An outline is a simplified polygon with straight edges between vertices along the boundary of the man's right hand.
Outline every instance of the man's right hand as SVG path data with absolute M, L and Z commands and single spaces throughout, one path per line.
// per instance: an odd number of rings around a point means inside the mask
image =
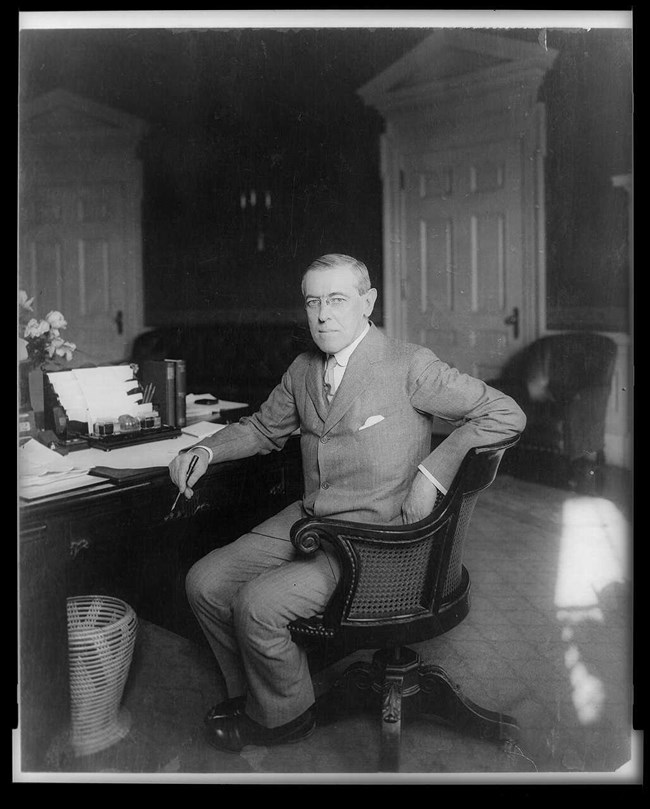
M 208 467 L 208 453 L 203 450 L 194 451 L 190 450 L 187 452 L 179 455 L 174 458 L 169 466 L 170 477 L 179 490 L 189 500 L 193 495 L 193 487 L 205 473 Z M 191 462 L 194 457 L 198 458 L 197 462 L 188 481 L 186 481 L 188 469 Z

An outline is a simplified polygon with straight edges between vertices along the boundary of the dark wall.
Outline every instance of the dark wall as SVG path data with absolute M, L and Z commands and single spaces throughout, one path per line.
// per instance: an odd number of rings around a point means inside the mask
M 612 176 L 632 173 L 632 35 L 630 30 L 591 30 L 580 32 L 549 32 L 549 44 L 559 50 L 559 55 L 542 88 L 541 96 L 546 104 L 548 148 L 546 170 L 548 328 L 561 329 L 588 329 L 622 331 L 629 329 L 630 303 L 630 246 L 628 242 L 628 197 L 625 189 L 613 187 Z
M 427 36 L 429 29 L 203 30 L 127 30 L 111 31 L 22 31 L 20 97 L 26 100 L 59 86 L 146 119 L 150 131 L 142 145 L 145 308 L 148 325 L 231 319 L 287 320 L 301 317 L 298 281 L 306 263 L 328 251 L 348 252 L 367 262 L 381 298 L 382 234 L 379 158 L 380 115 L 364 106 L 355 91 Z M 547 197 L 548 308 L 551 327 L 617 328 L 626 324 L 628 287 L 626 200 L 622 191 L 611 188 L 611 175 L 631 171 L 631 31 L 593 29 L 588 31 L 548 31 L 548 44 L 560 52 L 540 91 L 548 116 Z M 537 40 L 538 31 L 512 32 L 508 35 Z M 262 204 L 267 190 L 272 201 L 269 209 Z M 252 189 L 257 196 L 255 209 L 249 204 Z M 374 317 L 382 323 L 381 302 Z
M 325 252 L 347 252 L 365 261 L 377 286 L 381 287 L 381 187 L 379 168 L 380 115 L 363 105 L 355 90 L 428 35 L 427 29 L 365 30 L 191 30 L 175 31 L 39 31 L 22 33 L 22 95 L 29 98 L 57 85 L 146 119 L 150 130 L 141 147 L 144 175 L 143 211 L 145 308 L 147 324 L 235 319 L 302 319 L 299 276 L 307 263 Z M 255 208 L 250 205 L 252 190 L 257 196 Z M 381 324 L 381 307 L 374 318 Z M 263 204 L 269 192 L 270 208 Z

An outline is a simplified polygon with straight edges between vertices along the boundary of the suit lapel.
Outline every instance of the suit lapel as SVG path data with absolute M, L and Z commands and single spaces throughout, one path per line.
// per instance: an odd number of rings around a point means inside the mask
M 324 432 L 328 431 L 340 421 L 356 399 L 371 383 L 375 379 L 376 373 L 375 363 L 379 360 L 383 338 L 373 325 L 370 331 L 352 354 L 340 385 L 326 415 L 324 427 Z
M 312 400 L 317 413 L 321 420 L 325 423 L 330 407 L 325 396 L 323 383 L 324 363 L 324 355 L 320 352 L 314 354 L 311 359 L 309 369 L 307 370 L 306 381 L 307 392 Z

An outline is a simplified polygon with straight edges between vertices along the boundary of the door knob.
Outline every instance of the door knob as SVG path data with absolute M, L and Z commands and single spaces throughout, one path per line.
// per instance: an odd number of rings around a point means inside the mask
M 116 322 L 117 331 L 120 336 L 123 332 L 123 314 L 122 310 L 118 310 L 114 319 L 115 324 Z
M 519 307 L 514 307 L 511 315 L 510 315 L 503 320 L 506 325 L 513 326 L 513 335 L 514 339 L 518 339 L 519 335 Z

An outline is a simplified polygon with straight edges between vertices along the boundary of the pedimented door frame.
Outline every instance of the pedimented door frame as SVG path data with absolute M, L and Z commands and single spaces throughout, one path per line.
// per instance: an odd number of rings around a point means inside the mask
M 460 155 L 483 144 L 502 144 L 508 149 L 516 148 L 520 152 L 521 234 L 517 250 L 521 255 L 521 281 L 524 292 L 520 317 L 520 342 L 529 342 L 540 334 L 542 328 L 545 259 L 544 160 L 546 146 L 544 106 L 537 100 L 539 85 L 557 53 L 539 46 L 480 32 L 445 30 L 435 33 L 416 48 L 358 91 L 366 102 L 380 111 L 387 125 L 381 139 L 381 169 L 383 185 L 384 263 L 383 269 L 385 326 L 387 333 L 402 338 L 408 338 L 406 232 L 405 167 L 415 157 L 438 151 Z

